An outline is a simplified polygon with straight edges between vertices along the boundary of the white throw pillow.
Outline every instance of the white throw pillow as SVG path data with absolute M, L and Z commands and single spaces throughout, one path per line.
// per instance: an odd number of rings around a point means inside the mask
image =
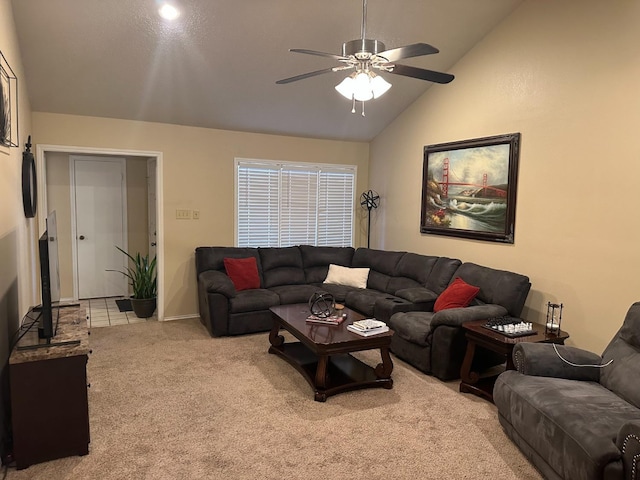
M 351 268 L 333 264 L 330 264 L 327 276 L 324 283 L 350 286 L 360 288 L 366 288 L 370 268 Z

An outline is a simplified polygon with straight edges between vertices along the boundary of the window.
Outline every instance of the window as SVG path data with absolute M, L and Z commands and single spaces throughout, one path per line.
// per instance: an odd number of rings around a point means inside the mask
M 316 165 L 236 159 L 236 245 L 242 247 L 267 247 L 288 246 L 304 244 L 328 246 L 349 246 L 353 245 L 355 166 Z

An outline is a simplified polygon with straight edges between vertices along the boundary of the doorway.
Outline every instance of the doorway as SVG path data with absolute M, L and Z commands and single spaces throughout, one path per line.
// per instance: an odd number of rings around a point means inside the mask
M 130 235 L 122 244 L 125 250 L 133 248 L 138 251 L 153 243 L 156 251 L 158 282 L 158 296 L 157 319 L 164 320 L 164 284 L 163 279 L 164 269 L 162 201 L 162 152 L 117 150 L 55 145 L 36 145 L 36 154 L 38 178 L 38 226 L 40 231 L 44 230 L 45 213 L 53 209 L 48 208 L 48 188 L 54 190 L 62 188 L 54 179 L 53 184 L 49 185 L 48 177 L 53 173 L 48 171 L 47 162 L 56 155 L 67 155 L 67 166 L 71 163 L 70 157 L 98 157 L 100 162 L 113 161 L 114 157 L 124 158 L 131 163 L 135 163 L 143 181 L 143 186 L 132 191 L 129 187 L 123 201 L 128 204 L 130 209 L 144 209 L 145 213 L 155 212 L 155 227 L 153 241 L 148 235 L 152 224 L 145 219 L 141 233 L 132 235 L 131 225 L 122 229 Z M 69 217 L 69 245 L 76 243 L 80 253 L 89 237 L 78 230 L 83 228 L 76 226 L 76 231 L 71 232 L 71 221 Z M 63 300 L 78 301 L 81 296 L 93 296 L 97 293 L 80 293 L 80 289 L 74 286 L 73 291 L 62 292 Z M 120 265 L 116 268 L 120 270 L 125 263 L 123 255 L 115 249 L 116 240 L 106 251 L 112 250 L 116 256 L 120 256 Z M 153 198 L 148 201 L 154 205 L 147 205 L 147 181 L 153 182 Z M 70 191 L 71 185 L 70 176 L 68 171 L 66 188 Z M 70 246 L 67 265 L 72 265 L 72 255 Z M 147 176 L 147 169 L 153 169 L 153 175 Z M 130 220 L 135 217 L 130 213 L 125 217 L 124 226 L 127 216 Z M 107 290 L 104 295 L 110 295 L 115 292 Z M 32 279 L 38 280 L 35 270 Z M 78 239 L 81 234 L 85 236 L 84 240 Z M 92 187 L 91 191 L 93 195 L 96 189 Z M 114 273 L 114 277 L 123 277 Z M 96 203 L 104 204 L 104 200 Z M 68 278 L 68 284 L 73 283 Z M 70 197 L 67 204 L 71 204 Z M 103 268 L 96 267 L 96 271 Z M 33 303 L 37 303 L 36 297 Z
M 100 157 L 71 155 L 69 165 L 70 172 L 71 222 L 71 239 L 74 270 L 73 284 L 77 285 L 78 299 L 120 296 L 127 295 L 127 284 L 126 277 L 113 271 L 122 270 L 126 265 L 125 257 L 116 247 L 128 252 L 127 232 L 126 159 L 122 157 Z

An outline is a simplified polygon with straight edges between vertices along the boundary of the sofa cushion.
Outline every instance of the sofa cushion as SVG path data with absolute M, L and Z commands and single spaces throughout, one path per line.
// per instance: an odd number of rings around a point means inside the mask
M 229 299 L 230 311 L 232 313 L 252 312 L 262 310 L 268 310 L 269 308 L 280 304 L 280 299 L 277 293 L 264 289 L 241 290 L 234 298 Z
M 494 390 L 494 400 L 499 412 L 521 438 L 525 439 L 533 451 L 545 460 L 561 479 L 602 479 L 604 466 L 620 458 L 620 452 L 615 443 L 617 433 L 625 422 L 640 418 L 640 410 L 597 383 L 554 378 L 524 375 L 514 371 L 506 371 L 498 377 Z
M 330 263 L 327 276 L 323 283 L 328 284 L 334 284 L 350 286 L 364 289 L 367 285 L 367 280 L 370 270 L 369 268 L 357 268 L 345 267 L 333 264 Z
M 268 290 L 275 292 L 279 296 L 280 304 L 308 303 L 311 296 L 315 293 L 324 293 L 323 289 L 319 287 L 311 285 L 281 285 L 279 286 L 272 287 Z
M 413 311 L 417 309 L 416 304 L 401 298 L 387 294 L 383 297 L 379 297 L 375 300 L 373 316 L 378 320 L 385 322 L 388 322 L 391 316 L 395 313 Z
M 390 291 L 397 292 L 397 290 L 425 286 L 432 270 L 437 261 L 438 257 L 420 255 L 413 253 L 405 253 L 398 262 L 393 276 L 390 280 L 388 287 Z
M 197 247 L 195 251 L 196 269 L 198 275 L 204 271 L 211 270 L 225 271 L 224 258 L 240 258 L 255 257 L 259 272 L 261 272 L 261 267 L 260 260 L 257 248 L 225 247 Z
M 371 270 L 368 278 L 367 287 L 382 292 L 393 293 L 388 288 L 391 277 L 395 275 L 396 268 L 399 261 L 404 256 L 405 252 L 400 252 L 377 250 L 366 248 L 358 248 L 354 254 L 352 265 L 355 267 L 369 267 Z
M 260 288 L 260 279 L 258 273 L 256 258 L 254 257 L 249 257 L 245 258 L 224 258 L 223 260 L 226 272 L 237 291 Z
M 405 313 L 397 313 L 392 316 L 389 321 L 390 328 L 401 338 L 411 343 L 424 347 L 430 344 L 429 340 L 431 332 L 431 320 L 433 316 L 433 312 L 409 312 Z
M 290 247 L 278 248 L 275 247 L 271 248 L 259 248 L 258 250 L 262 265 L 263 279 L 263 287 L 268 288 L 280 285 L 284 285 L 305 284 L 305 278 L 304 271 L 302 267 L 302 258 L 301 253 L 298 247 Z
M 465 281 L 460 278 L 456 278 L 438 297 L 435 302 L 433 310 L 434 312 L 438 312 L 442 310 L 467 307 L 479 292 L 480 288 L 466 283 Z
M 362 290 L 355 287 L 333 284 L 325 284 L 323 283 L 318 285 L 322 290 L 332 294 L 337 302 L 345 302 L 347 294 L 357 291 Z
M 612 391 L 640 409 L 640 386 L 634 381 L 630 381 L 631 378 L 640 378 L 640 337 L 640 302 L 633 304 L 627 312 L 623 325 L 606 348 L 602 356 L 602 363 L 605 364 L 613 359 L 610 365 L 600 370 L 600 384 Z
M 519 317 L 522 310 L 531 285 L 528 277 L 515 273 L 507 271 L 493 269 L 468 262 L 462 264 L 455 272 L 453 278 L 459 277 L 469 284 L 480 287 L 480 291 L 477 296 L 478 299 L 486 304 L 495 304 L 504 306 L 508 311 L 510 316 Z
M 409 288 L 403 289 L 396 291 L 395 295 L 401 298 L 414 303 L 424 303 L 435 302 L 438 296 L 436 293 L 423 287 L 417 287 L 413 288 Z
M 370 317 L 374 316 L 374 309 L 376 301 L 380 298 L 389 297 L 387 293 L 369 289 L 363 290 L 360 289 L 347 293 L 345 300 L 346 305 L 350 308 L 354 309 L 366 316 Z
M 327 275 L 329 264 L 335 264 L 345 266 L 351 266 L 353 256 L 355 249 L 351 247 L 324 247 L 305 245 L 299 247 L 301 253 L 306 282 L 310 284 L 318 283 L 322 283 Z

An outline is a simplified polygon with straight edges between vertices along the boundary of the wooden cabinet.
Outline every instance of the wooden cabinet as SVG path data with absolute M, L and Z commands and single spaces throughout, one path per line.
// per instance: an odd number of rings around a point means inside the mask
M 19 349 L 34 343 L 33 338 L 24 337 L 12 353 L 10 359 L 10 378 L 14 457 L 18 470 L 33 464 L 68 456 L 87 454 L 90 440 L 86 367 L 89 353 L 86 314 L 82 307 L 61 308 L 57 332 L 52 343 L 72 342 L 76 343 L 35 348 Z

